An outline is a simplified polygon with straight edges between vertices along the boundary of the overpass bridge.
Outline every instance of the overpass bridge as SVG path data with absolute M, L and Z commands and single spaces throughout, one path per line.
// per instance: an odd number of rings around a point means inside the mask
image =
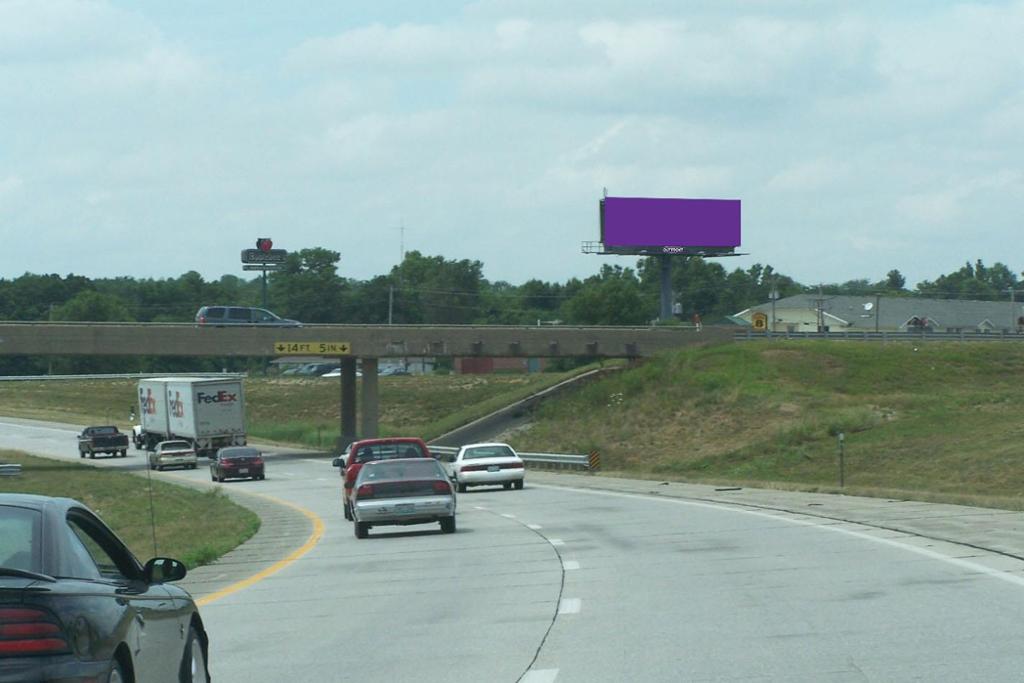
M 186 323 L 0 322 L 0 355 L 49 356 L 121 356 L 238 357 L 322 356 L 341 360 L 340 414 L 342 446 L 356 438 L 356 361 L 361 359 L 363 377 L 361 388 L 362 418 L 358 434 L 365 439 L 378 435 L 379 400 L 377 367 L 379 358 L 416 356 L 451 357 L 548 357 L 640 358 L 687 345 L 731 342 L 736 328 L 705 326 L 702 332 L 690 327 L 465 326 L 421 325 L 305 325 L 301 327 L 203 326 Z

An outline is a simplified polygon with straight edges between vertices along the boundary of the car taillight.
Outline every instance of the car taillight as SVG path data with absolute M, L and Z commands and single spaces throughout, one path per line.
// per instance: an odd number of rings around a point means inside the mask
M 449 483 L 445 481 L 433 481 L 433 489 L 435 493 L 439 494 L 446 495 L 451 493 L 451 487 Z
M 207 320 L 205 315 L 200 315 L 198 319 L 199 324 L 204 324 L 208 321 Z
M 362 498 L 370 498 L 374 497 L 374 487 L 370 484 L 363 484 L 357 489 L 356 493 L 357 497 Z
M 256 458 L 253 460 L 253 464 L 258 465 L 263 465 L 264 463 L 263 459 L 261 458 Z
M 45 610 L 32 608 L 0 608 L 0 656 L 15 656 L 57 654 L 70 651 L 65 635 L 55 617 Z

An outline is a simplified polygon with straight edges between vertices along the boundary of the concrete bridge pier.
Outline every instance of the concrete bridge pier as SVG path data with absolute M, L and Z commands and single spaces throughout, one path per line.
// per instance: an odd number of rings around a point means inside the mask
M 357 439 L 356 428 L 356 357 L 342 357 L 340 365 L 340 388 L 341 392 L 340 401 L 340 435 L 338 444 L 339 450 L 345 449 L 350 444 Z
M 378 361 L 377 357 L 369 358 L 365 356 L 362 360 L 361 423 L 360 438 L 376 438 L 379 434 L 378 430 L 379 410 L 378 375 Z

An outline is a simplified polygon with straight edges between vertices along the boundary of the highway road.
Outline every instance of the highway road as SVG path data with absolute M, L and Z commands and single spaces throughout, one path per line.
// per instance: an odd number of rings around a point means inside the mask
M 340 479 L 328 461 L 297 453 L 269 457 L 266 481 L 220 484 L 239 500 L 286 510 L 281 522 L 265 526 L 248 551 L 196 572 L 190 587 L 203 601 L 202 612 L 211 636 L 211 667 L 215 681 L 523 681 L 528 683 L 594 681 L 1019 681 L 1024 667 L 1024 573 L 1018 560 L 953 544 L 818 518 L 650 495 L 565 488 L 553 474 L 537 478 L 522 491 L 474 490 L 459 496 L 458 534 L 442 535 L 436 527 L 376 528 L 368 540 L 356 540 L 338 505 Z M 77 460 L 74 427 L 1 419 L 0 446 Z M 168 480 L 213 485 L 206 470 L 155 474 Z M 141 455 L 96 461 L 97 466 L 142 469 Z M 233 583 L 263 570 L 263 576 L 241 588 Z M 253 492 L 289 505 L 248 497 Z

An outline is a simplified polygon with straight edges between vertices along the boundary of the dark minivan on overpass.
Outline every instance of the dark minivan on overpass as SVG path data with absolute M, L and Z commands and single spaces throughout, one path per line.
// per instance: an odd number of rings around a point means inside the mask
M 197 325 L 225 326 L 230 325 L 250 325 L 288 327 L 298 327 L 302 325 L 298 321 L 282 318 L 271 312 L 261 308 L 234 306 L 202 306 L 196 314 L 195 321 Z

